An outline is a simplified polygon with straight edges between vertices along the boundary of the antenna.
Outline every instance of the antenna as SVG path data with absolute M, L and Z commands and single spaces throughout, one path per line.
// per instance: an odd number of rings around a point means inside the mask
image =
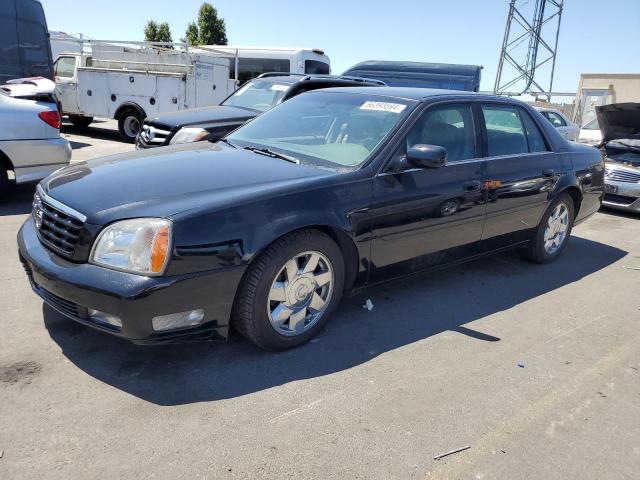
M 563 9 L 563 0 L 510 0 L 509 9 L 494 89 L 494 94 L 513 95 L 531 94 L 535 97 L 544 96 L 549 100 L 552 95 L 554 74 L 560 27 Z

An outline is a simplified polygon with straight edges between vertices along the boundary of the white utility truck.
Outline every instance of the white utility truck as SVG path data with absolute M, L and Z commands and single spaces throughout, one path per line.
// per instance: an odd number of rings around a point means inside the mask
M 72 123 L 79 127 L 86 127 L 97 117 L 117 119 L 120 136 L 128 142 L 133 142 L 145 117 L 160 113 L 192 108 L 217 105 L 235 90 L 236 82 L 230 78 L 231 61 L 227 52 L 218 52 L 212 48 L 190 49 L 188 45 L 156 42 L 124 42 L 85 40 L 80 52 L 61 53 L 54 63 L 57 97 L 61 104 L 63 114 L 68 115 Z

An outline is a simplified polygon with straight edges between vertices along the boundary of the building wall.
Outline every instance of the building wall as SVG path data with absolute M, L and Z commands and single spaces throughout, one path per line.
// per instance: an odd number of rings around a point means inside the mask
M 573 114 L 573 120 L 580 124 L 584 124 L 584 119 L 594 115 L 593 111 L 596 105 L 616 103 L 635 102 L 640 102 L 640 73 L 636 74 L 582 74 L 576 96 L 575 108 Z M 589 90 L 603 90 L 601 100 L 594 101 L 594 97 L 587 97 L 584 92 Z

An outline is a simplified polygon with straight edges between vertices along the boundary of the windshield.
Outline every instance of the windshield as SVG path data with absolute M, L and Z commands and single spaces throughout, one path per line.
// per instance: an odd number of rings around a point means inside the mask
M 252 80 L 241 87 L 222 103 L 222 105 L 248 109 L 259 112 L 265 112 L 277 104 L 284 96 L 291 86 L 284 83 L 275 83 L 272 81 L 256 80 Z
M 317 91 L 295 97 L 237 130 L 226 138 L 233 143 L 242 146 L 260 147 L 278 151 L 297 158 L 302 163 L 342 170 L 352 170 L 363 164 L 374 150 L 388 134 L 411 109 L 411 102 L 393 98 L 368 96 L 360 94 L 333 93 Z
M 595 118 L 582 127 L 583 129 L 590 130 L 598 130 L 600 129 L 599 125 L 598 120 L 599 119 Z

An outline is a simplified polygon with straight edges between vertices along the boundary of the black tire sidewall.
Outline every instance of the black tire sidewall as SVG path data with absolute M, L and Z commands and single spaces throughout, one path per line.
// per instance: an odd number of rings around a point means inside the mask
M 323 234 L 319 234 L 295 242 L 282 249 L 278 250 L 264 269 L 255 293 L 252 307 L 254 327 L 259 340 L 260 346 L 267 349 L 280 350 L 294 347 L 310 340 L 322 330 L 340 301 L 344 285 L 344 261 L 340 250 L 336 243 L 329 237 Z M 329 305 L 318 322 L 312 328 L 300 335 L 291 337 L 279 334 L 270 323 L 267 312 L 266 304 L 270 288 L 274 279 L 286 262 L 299 253 L 312 250 L 320 252 L 326 256 L 331 263 L 334 274 L 334 286 Z
M 124 126 L 126 119 L 132 117 L 136 118 L 141 126 L 143 122 L 143 115 L 137 110 L 133 108 L 129 108 L 120 115 L 118 119 L 118 127 L 121 138 L 125 141 L 129 143 L 134 143 L 136 137 L 129 137 L 126 132 Z

